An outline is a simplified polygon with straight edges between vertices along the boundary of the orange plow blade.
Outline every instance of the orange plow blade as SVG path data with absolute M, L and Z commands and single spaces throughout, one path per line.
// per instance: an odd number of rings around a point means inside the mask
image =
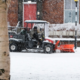
M 63 44 L 65 45 L 61 45 L 58 47 L 56 48 L 58 49 L 62 52 L 74 52 L 74 44 Z

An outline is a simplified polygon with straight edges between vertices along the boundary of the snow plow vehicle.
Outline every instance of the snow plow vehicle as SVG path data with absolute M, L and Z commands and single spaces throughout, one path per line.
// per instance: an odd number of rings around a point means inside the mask
M 65 45 L 67 44 L 61 45 L 58 47 L 58 45 L 60 41 L 57 41 L 56 43 L 52 40 L 47 37 L 48 35 L 48 25 L 47 21 L 39 20 L 26 20 L 25 22 L 27 23 L 27 27 L 22 30 L 24 31 L 21 31 L 20 35 L 18 35 L 17 35 L 16 39 L 15 37 L 9 38 L 9 48 L 11 52 L 14 52 L 19 51 L 19 52 L 23 50 L 24 49 L 42 49 L 44 53 L 51 53 L 56 51 L 57 50 L 63 51 L 66 52 L 66 51 L 69 52 L 74 52 L 74 44 L 69 44 Z M 34 32 L 35 33 L 31 34 L 32 31 L 28 28 L 28 24 L 32 24 L 31 25 L 32 28 L 33 24 L 43 24 L 44 26 L 44 30 L 43 28 L 44 31 L 41 35 L 40 39 L 37 31 L 37 27 L 35 27 L 33 28 Z M 19 36 L 20 36 L 23 38 L 19 38 Z

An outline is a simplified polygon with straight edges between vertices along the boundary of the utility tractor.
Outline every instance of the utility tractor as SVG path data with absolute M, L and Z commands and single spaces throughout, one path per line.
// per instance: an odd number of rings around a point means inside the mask
M 27 20 L 25 21 L 27 24 L 26 28 L 22 28 L 24 29 L 19 33 L 21 34 L 15 35 L 18 37 L 13 37 L 13 34 L 12 36 L 9 40 L 9 47 L 11 52 L 22 51 L 24 49 L 42 49 L 44 53 L 51 53 L 57 51 L 55 50 L 63 51 L 74 52 L 73 47 L 74 49 L 74 45 L 73 44 L 61 45 L 58 47 L 58 45 L 60 41 L 56 41 L 58 42 L 56 43 L 52 40 L 47 37 L 48 35 L 48 28 L 49 30 L 48 22 L 47 21 L 39 20 Z M 44 29 L 41 30 L 40 28 L 40 31 L 44 30 L 44 31 L 41 35 L 41 37 L 39 37 L 39 33 L 37 31 L 37 27 L 34 26 L 33 30 L 34 31 L 32 35 L 31 32 L 32 34 L 32 29 L 31 31 L 28 27 L 28 23 L 29 25 L 30 23 L 32 28 L 34 24 L 43 24 L 44 25 Z

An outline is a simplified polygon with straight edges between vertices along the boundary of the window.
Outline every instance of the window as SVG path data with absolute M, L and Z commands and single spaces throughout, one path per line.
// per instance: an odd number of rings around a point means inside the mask
M 75 4 L 74 0 L 64 0 L 64 23 L 69 23 L 70 22 L 74 23 L 75 21 Z M 77 14 L 78 20 L 77 20 L 79 24 L 79 1 L 78 3 L 78 16 Z

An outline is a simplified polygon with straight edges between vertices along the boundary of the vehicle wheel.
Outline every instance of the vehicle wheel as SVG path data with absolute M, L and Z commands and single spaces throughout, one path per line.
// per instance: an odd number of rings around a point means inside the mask
M 52 49 L 53 49 L 52 45 L 48 44 L 49 45 L 45 45 L 44 50 L 45 53 L 52 53 Z
M 17 45 L 14 43 L 12 43 L 12 45 L 11 43 L 9 47 L 11 52 L 13 52 L 17 51 Z

